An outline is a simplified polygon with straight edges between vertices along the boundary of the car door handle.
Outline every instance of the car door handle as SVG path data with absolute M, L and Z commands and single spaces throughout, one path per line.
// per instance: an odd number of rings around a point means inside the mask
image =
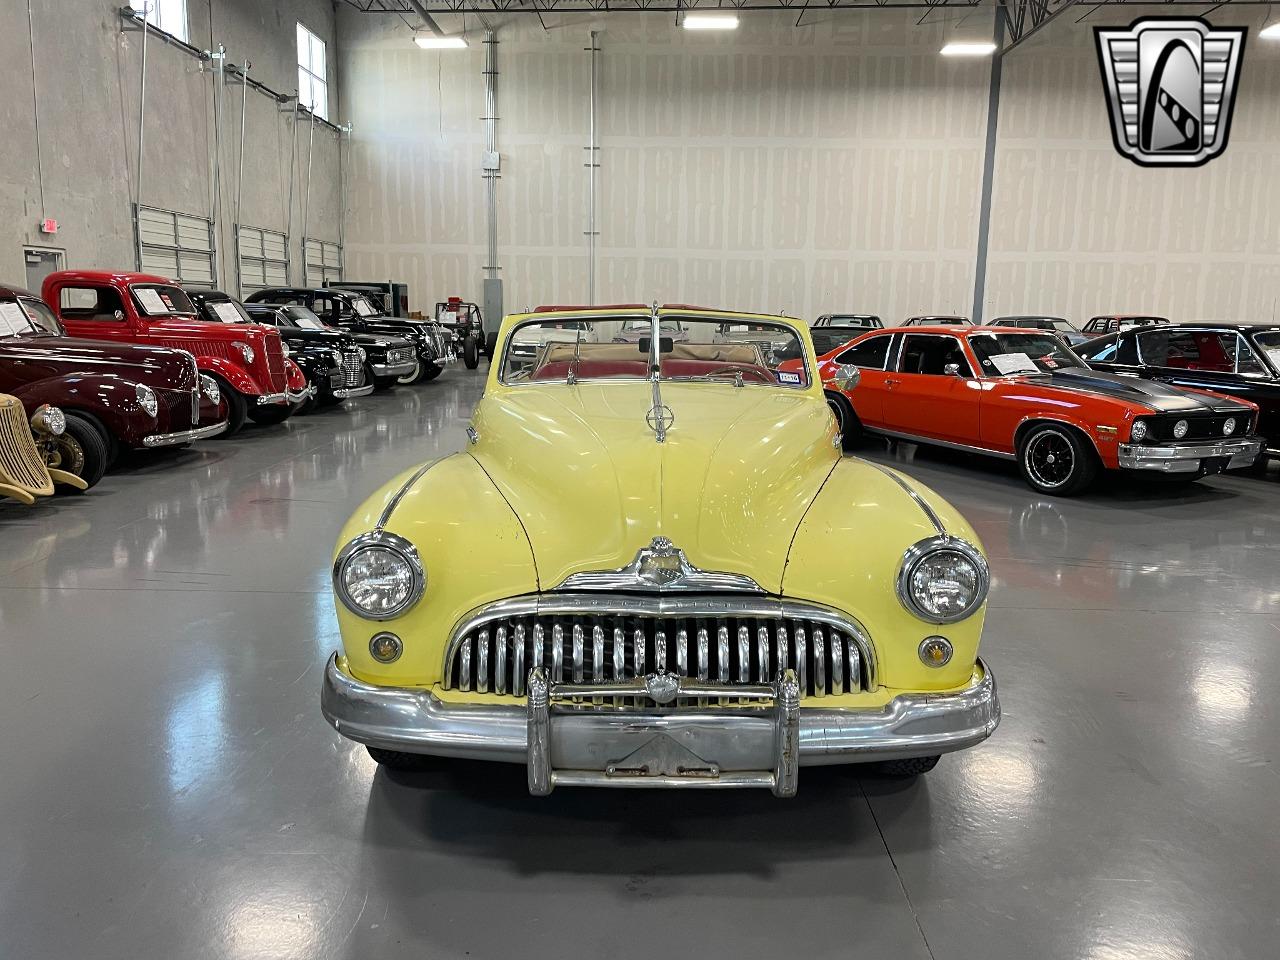
M 888 387 L 892 387 L 898 384 L 900 381 L 896 379 L 892 378 L 886 377 L 883 383 Z

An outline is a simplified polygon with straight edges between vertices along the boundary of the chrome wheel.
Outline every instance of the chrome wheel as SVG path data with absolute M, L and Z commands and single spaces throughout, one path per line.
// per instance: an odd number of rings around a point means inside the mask
M 1045 430 L 1036 434 L 1028 443 L 1024 454 L 1025 468 L 1032 479 L 1045 489 L 1059 488 L 1070 481 L 1076 469 L 1075 449 L 1067 437 L 1055 430 Z
M 83 477 L 85 472 L 86 458 L 84 448 L 77 439 L 66 432 L 57 438 L 55 449 L 55 456 L 56 462 L 50 463 L 49 466 L 71 473 L 78 477 Z

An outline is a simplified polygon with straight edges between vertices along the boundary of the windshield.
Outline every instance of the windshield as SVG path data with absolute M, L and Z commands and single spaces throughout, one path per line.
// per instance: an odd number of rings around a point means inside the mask
M 503 383 L 600 379 L 648 379 L 655 353 L 663 380 L 723 382 L 739 385 L 807 386 L 809 381 L 799 337 L 789 326 L 764 322 L 744 322 L 702 317 L 663 318 L 658 344 L 652 344 L 652 322 L 646 318 L 600 316 L 585 320 L 530 321 L 513 330 L 507 342 L 501 374 Z
M 354 296 L 351 300 L 353 310 L 358 316 L 365 317 L 371 317 L 379 315 L 379 311 L 366 297 L 360 296 Z
M 211 319 L 226 323 L 243 323 L 254 322 L 248 312 L 237 302 L 229 299 L 217 301 L 206 299 L 204 305 L 208 308 L 206 314 L 212 313 Z
M 296 306 L 284 307 L 284 314 L 299 328 L 311 330 L 324 330 L 328 329 L 327 325 L 313 312 L 306 307 Z
M 1256 345 L 1266 356 L 1275 370 L 1280 371 L 1280 331 L 1269 331 L 1255 334 L 1253 338 Z
M 1011 333 L 981 333 L 969 337 L 969 343 L 979 362 L 982 376 L 993 377 L 1023 374 L 1050 373 L 1063 368 L 1084 366 L 1083 362 L 1054 334 Z
M 130 288 L 140 311 L 146 315 L 152 316 L 175 315 L 195 315 L 197 311 L 185 292 L 175 286 L 160 284 L 135 284 Z
M 14 301 L 0 302 L 0 337 L 15 335 L 43 334 L 62 335 L 63 331 L 58 321 L 50 309 L 41 301 L 25 298 Z

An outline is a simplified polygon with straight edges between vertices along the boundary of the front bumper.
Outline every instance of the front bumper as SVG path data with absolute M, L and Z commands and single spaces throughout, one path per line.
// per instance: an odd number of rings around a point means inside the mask
M 374 384 L 369 383 L 359 387 L 345 388 L 345 387 L 332 390 L 332 396 L 338 399 L 346 399 L 366 396 L 372 393 L 374 389 Z
M 229 423 L 225 420 L 219 423 L 187 430 L 164 434 L 156 434 L 147 436 L 142 439 L 143 448 L 153 448 L 172 445 L 189 443 L 194 441 L 219 435 L 226 431 Z
M 287 403 L 292 404 L 299 403 L 314 397 L 316 393 L 316 388 L 313 384 L 309 384 L 302 389 L 296 392 L 287 390 L 284 396 Z
M 258 406 L 281 404 L 291 402 L 289 399 L 290 394 L 287 391 L 275 393 L 257 395 L 254 401 Z
M 1238 439 L 1156 445 L 1120 444 L 1118 450 L 1118 464 L 1120 468 L 1171 473 L 1192 473 L 1208 469 L 1206 461 L 1226 462 L 1220 469 L 1235 469 L 1249 466 L 1257 458 L 1262 446 L 1261 440 L 1255 437 L 1243 437 Z
M 386 377 L 393 376 L 398 377 L 406 375 L 412 372 L 415 367 L 415 360 L 397 364 L 385 364 L 371 363 L 370 366 L 375 376 L 382 377 Z
M 327 662 L 322 689 L 322 713 L 340 734 L 357 742 L 387 750 L 528 764 L 530 792 L 543 795 L 557 785 L 629 787 L 768 787 L 781 797 L 795 793 L 797 767 L 924 757 L 963 749 L 986 740 L 1001 720 L 994 674 L 979 660 L 977 678 L 964 690 L 941 693 L 902 693 L 877 709 L 799 707 L 799 692 L 785 679 L 776 684 L 735 687 L 715 685 L 706 691 L 710 696 L 772 701 L 772 707 L 663 710 L 592 709 L 582 705 L 587 697 L 608 701 L 620 688 L 547 683 L 544 677 L 531 676 L 527 705 L 445 703 L 427 689 L 383 687 L 356 680 L 343 670 L 336 654 Z M 681 677 L 681 695 L 701 695 L 697 683 Z

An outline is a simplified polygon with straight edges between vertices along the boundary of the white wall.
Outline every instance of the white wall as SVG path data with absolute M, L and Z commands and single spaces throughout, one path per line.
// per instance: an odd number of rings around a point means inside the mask
M 602 21 L 598 118 L 602 149 L 598 301 L 684 301 L 812 316 L 828 310 L 872 311 L 894 319 L 925 310 L 965 310 L 971 304 L 988 66 L 938 58 L 944 27 L 915 27 L 920 12 L 885 11 L 870 15 L 810 14 L 816 25 L 794 28 L 795 14 L 750 14 L 733 35 L 694 34 L 675 28 L 669 16 L 610 15 Z M 344 111 L 354 124 L 347 241 L 349 274 L 407 279 L 415 306 L 426 308 L 450 293 L 478 300 L 486 247 L 482 185 L 483 45 L 475 32 L 468 51 L 427 52 L 415 48 L 403 22 L 344 11 L 339 16 Z M 585 302 L 587 283 L 585 225 L 590 19 L 560 17 L 549 32 L 530 17 L 508 18 L 499 28 L 500 252 L 507 310 L 542 302 Z

